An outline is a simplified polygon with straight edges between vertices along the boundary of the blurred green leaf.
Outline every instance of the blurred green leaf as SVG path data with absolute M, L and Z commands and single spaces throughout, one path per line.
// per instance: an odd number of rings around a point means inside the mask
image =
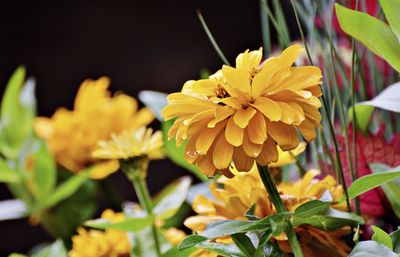
M 68 257 L 68 253 L 62 241 L 63 240 L 58 240 L 53 243 L 43 248 L 38 252 L 32 255 L 32 257 L 56 257 L 54 256 L 61 257 Z
M 207 237 L 206 237 L 199 235 L 195 234 L 187 237 L 179 244 L 178 249 L 181 250 L 187 249 L 192 247 L 198 244 L 207 240 Z
M 164 122 L 164 120 L 161 114 L 162 110 L 167 104 L 167 97 L 168 95 L 166 93 L 148 90 L 147 90 L 139 92 L 138 98 L 151 110 L 151 111 L 160 122 Z
M 169 250 L 161 256 L 164 257 L 189 257 L 196 249 L 194 248 L 182 250 L 178 250 L 178 249 L 174 247 L 175 248 L 173 248 Z
M 8 83 L 2 99 L 1 106 L 0 129 L 0 151 L 7 159 L 15 159 L 17 156 L 26 139 L 32 131 L 32 121 L 36 112 L 36 103 L 34 93 L 34 86 L 35 84 L 33 80 L 28 80 L 24 86 L 25 74 L 25 70 L 23 67 L 19 67 L 12 75 Z
M 384 245 L 390 249 L 393 249 L 393 245 L 392 240 L 388 234 L 384 231 L 378 227 L 374 226 L 371 227 L 374 233 L 372 236 L 372 240 L 373 240 L 383 245 Z
M 57 204 L 40 212 L 40 217 L 41 225 L 46 229 L 49 234 L 55 238 L 60 238 L 64 240 L 64 242 L 70 242 L 72 235 L 76 233 L 77 227 L 82 225 L 83 222 L 93 217 L 97 209 L 96 196 L 96 187 L 94 181 L 88 180 L 80 186 L 78 190 Z M 60 182 L 66 181 L 75 175 L 60 169 L 58 173 Z
M 48 198 L 52 193 L 55 187 L 56 181 L 57 170 L 56 169 L 56 164 L 49 150 L 45 141 L 39 139 L 35 139 L 32 146 L 31 150 L 33 150 L 33 172 L 35 193 L 37 200 L 41 202 Z M 28 156 L 27 158 L 32 157 Z
M 9 168 L 8 164 L 7 163 L 5 159 L 0 158 L 0 182 L 9 183 L 18 183 L 20 180 L 19 176 L 17 172 Z
M 252 242 L 248 236 L 247 237 L 245 233 L 240 233 L 231 235 L 231 236 L 232 239 L 236 245 L 241 251 L 243 253 L 248 257 L 253 257 L 256 250 Z
M 47 199 L 44 203 L 42 208 L 47 208 L 52 206 L 67 198 L 73 194 L 75 192 L 88 180 L 90 176 L 91 168 L 89 167 L 90 168 L 80 171 L 79 173 L 75 174 L 65 181 L 55 189 L 55 190 Z
M 352 183 L 348 189 L 349 199 L 352 199 L 370 190 L 380 186 L 391 181 L 396 178 L 400 177 L 400 168 L 394 168 L 394 169 L 383 172 L 367 175 L 359 178 Z
M 348 257 L 382 257 L 380 256 L 389 257 L 398 257 L 398 255 L 396 254 L 390 249 L 383 245 L 371 240 L 372 241 L 364 241 L 359 243 L 354 247 L 352 251 Z
M 371 51 L 384 59 L 395 69 L 400 72 L 400 44 L 394 33 L 387 24 L 380 20 L 367 14 L 349 9 L 338 4 L 335 4 L 336 12 L 341 28 L 348 34 L 360 41 Z
M 17 253 L 13 253 L 7 256 L 10 257 L 26 257 L 28 256 L 21 254 Z
M 394 112 L 400 113 L 400 82 L 398 82 L 391 85 L 386 88 L 378 95 L 371 100 L 362 102 L 357 104 L 357 106 L 371 106 Z M 358 115 L 357 118 L 358 120 Z
M 197 245 L 198 248 L 206 249 L 207 250 L 217 253 L 222 256 L 231 257 L 248 257 L 240 251 L 236 245 L 232 244 L 223 244 L 206 241 Z
M 400 42 L 400 0 L 381 0 L 379 1 L 384 12 L 386 18 L 389 23 L 390 27 L 393 32 L 397 37 L 397 38 Z
M 172 125 L 174 121 L 170 120 L 162 124 L 163 137 L 164 143 L 164 149 L 166 154 L 173 162 L 182 167 L 190 171 L 200 179 L 200 180 L 205 181 L 207 180 L 206 176 L 202 175 L 196 166 L 193 165 L 187 162 L 184 158 L 184 152 L 185 144 L 179 147 L 176 146 L 176 142 L 174 138 L 170 139 L 168 139 L 168 132 Z
M 131 244 L 132 250 L 131 256 L 140 257 L 158 257 L 157 253 L 155 249 L 154 240 L 149 240 L 149 238 L 152 238 L 152 228 L 148 227 L 138 232 L 129 232 L 129 236 Z M 174 247 L 165 239 L 162 233 L 158 233 L 158 236 L 160 244 L 161 252 L 164 253 Z
M 318 200 L 312 200 L 301 205 L 296 209 L 294 214 L 294 218 L 306 218 L 315 215 L 323 215 L 327 213 L 329 209 L 330 204 L 329 202 L 325 202 Z
M 393 247 L 393 251 L 397 253 L 398 254 L 400 254 L 400 229 L 398 226 L 398 229 L 390 234 L 391 239 L 392 241 Z
M 84 223 L 84 225 L 90 227 L 98 229 L 114 229 L 121 230 L 129 232 L 135 232 L 140 231 L 148 227 L 152 224 L 154 217 L 152 216 L 146 216 L 148 217 L 127 218 L 123 221 L 115 222 L 113 222 L 107 219 L 101 219 L 89 220 Z
M 356 127 L 361 131 L 364 133 L 367 133 L 372 113 L 373 113 L 374 107 L 369 105 L 357 104 L 353 107 L 355 108 L 356 118 Z M 352 107 L 350 107 L 348 111 L 348 120 L 352 120 L 353 116 L 353 114 Z
M 155 205 L 153 209 L 153 213 L 159 218 L 163 220 L 167 219 L 175 215 L 179 208 L 184 202 L 191 184 L 191 177 L 183 177 L 178 180 L 172 183 L 165 188 L 163 190 L 154 201 Z

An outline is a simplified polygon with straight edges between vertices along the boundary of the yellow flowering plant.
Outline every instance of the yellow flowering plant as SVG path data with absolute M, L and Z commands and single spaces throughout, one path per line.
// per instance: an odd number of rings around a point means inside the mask
M 23 209 L 21 216 L 28 217 L 30 224 L 42 226 L 57 241 L 36 251 L 31 256 L 90 257 L 265 257 L 269 256 L 292 257 L 398 256 L 400 252 L 400 229 L 389 233 L 369 223 L 376 221 L 396 227 L 399 221 L 388 222 L 381 217 L 372 217 L 363 212 L 361 194 L 377 189 L 381 202 L 388 198 L 395 215 L 400 216 L 398 184 L 395 179 L 400 177 L 400 170 L 380 164 L 370 165 L 373 161 L 391 158 L 390 164 L 397 164 L 398 123 L 395 115 L 373 115 L 369 105 L 398 112 L 398 84 L 389 87 L 374 99 L 356 105 L 356 100 L 365 100 L 371 82 L 374 93 L 388 84 L 377 64 L 370 60 L 365 64 L 363 48 L 352 41 L 350 46 L 342 44 L 344 35 L 335 26 L 336 18 L 325 17 L 319 8 L 333 11 L 333 5 L 322 2 L 290 0 L 302 42 L 292 43 L 280 0 L 260 0 L 264 44 L 261 48 L 239 52 L 232 66 L 219 47 L 200 12 L 199 19 L 214 47 L 224 63 L 215 73 L 202 72 L 200 79 L 186 81 L 178 92 L 168 94 L 148 91 L 138 94 L 145 107 L 141 108 L 135 98 L 120 92 L 113 94 L 109 91 L 110 80 L 106 77 L 84 81 L 78 89 L 72 109 L 60 108 L 50 117 L 36 117 L 36 100 L 34 96 L 34 80 L 25 78 L 25 70 L 19 67 L 9 80 L 0 107 L 0 182 L 6 183 L 17 204 Z M 336 4 L 340 26 L 398 70 L 398 39 L 399 31 L 396 1 L 380 0 L 387 23 Z M 191 176 L 184 176 L 164 186 L 157 195 L 152 195 L 147 186 L 165 170 L 153 170 L 152 162 L 166 157 L 194 174 L 201 182 L 193 185 Z M 99 195 L 113 198 L 109 190 L 115 186 L 109 175 L 121 170 L 116 176 L 124 176 L 135 191 L 137 202 L 112 201 L 114 211 L 97 204 Z M 392 126 L 386 136 L 392 136 L 391 151 L 385 149 L 386 138 L 381 141 L 377 151 L 373 143 L 358 145 L 358 129 L 366 134 L 371 120 L 378 124 L 384 121 Z M 270 46 L 268 21 L 272 24 L 278 33 L 279 50 Z M 4 206 L 0 201 L 0 219 L 19 216 L 10 212 L 2 212 Z M 359 242 L 362 237 L 373 231 L 372 240 Z M 309 35 L 306 39 L 300 19 L 305 23 Z M 160 130 L 153 121 L 155 117 L 161 122 Z M 364 23 L 371 27 L 371 31 L 366 31 Z

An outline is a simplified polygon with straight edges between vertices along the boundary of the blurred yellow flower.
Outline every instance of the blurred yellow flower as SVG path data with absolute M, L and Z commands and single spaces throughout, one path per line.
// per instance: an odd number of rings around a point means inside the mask
M 161 131 L 156 131 L 153 135 L 153 131 L 151 128 L 141 127 L 137 129 L 129 131 L 124 131 L 118 135 L 114 134 L 111 134 L 111 139 L 107 141 L 103 140 L 98 143 L 99 147 L 92 153 L 93 157 L 100 159 L 120 159 L 125 160 L 136 157 L 145 156 L 149 159 L 160 159 L 164 157 L 163 149 L 162 148 L 163 144 L 162 135 Z
M 194 210 L 198 215 L 189 218 L 185 220 L 184 224 L 195 232 L 199 233 L 204 230 L 208 223 L 230 219 L 239 220 L 247 220 L 245 214 L 253 204 L 256 204 L 254 215 L 261 218 L 269 216 L 276 213 L 275 209 L 254 166 L 254 167 L 249 173 L 237 173 L 235 177 L 231 179 L 222 177 L 210 185 L 211 192 L 215 199 L 210 199 L 203 195 L 198 195 L 194 200 L 192 206 Z M 330 193 L 333 202 L 337 201 L 342 197 L 343 193 L 341 186 L 336 184 L 335 179 L 331 176 L 327 176 L 321 180 L 315 178 L 321 173 L 317 170 L 309 170 L 303 178 L 294 183 L 282 183 L 278 185 L 278 190 L 285 205 L 288 211 L 293 211 L 300 205 L 305 202 L 312 200 L 319 199 L 325 194 Z M 295 229 L 300 243 L 306 257 L 333 256 L 347 256 L 349 248 L 340 237 L 349 231 L 343 229 L 332 232 L 325 231 L 308 226 L 301 226 Z M 291 248 L 287 241 L 287 237 L 284 234 L 272 239 L 278 242 L 281 249 L 287 253 L 291 252 Z M 343 209 L 346 207 L 341 205 L 332 207 Z
M 130 245 L 127 232 L 119 231 L 120 230 L 107 229 L 103 231 L 91 229 L 92 230 L 86 230 L 83 228 L 78 228 L 78 235 L 72 236 L 72 248 L 68 255 L 72 257 L 130 257 Z M 101 216 L 102 218 L 110 220 L 116 222 L 123 221 L 125 217 L 123 213 L 115 213 L 111 210 L 105 210 Z
M 100 178 L 104 177 L 118 169 L 118 163 L 115 161 L 100 161 L 91 155 L 99 140 L 106 140 L 110 138 L 111 133 L 119 133 L 125 130 L 132 130 L 142 126 L 148 125 L 154 118 L 150 111 L 145 108 L 138 110 L 138 102 L 133 98 L 124 94 L 117 94 L 113 98 L 108 90 L 110 82 L 109 78 L 103 77 L 97 80 L 87 80 L 82 83 L 76 96 L 74 107 L 72 111 L 62 108 L 58 109 L 51 118 L 40 117 L 35 120 L 34 129 L 38 136 L 46 140 L 54 156 L 58 163 L 73 172 L 77 172 L 87 167 L 95 164 L 95 168 L 92 174 L 92 178 Z
M 250 171 L 255 161 L 263 166 L 278 160 L 278 146 L 284 151 L 293 150 L 299 143 L 299 137 L 296 131 L 297 128 L 307 141 L 313 140 L 316 135 L 315 128 L 320 128 L 321 115 L 318 110 L 322 104 L 318 98 L 322 93 L 320 88 L 321 80 L 321 72 L 319 68 L 314 66 L 290 67 L 303 50 L 299 45 L 293 45 L 282 52 L 279 57 L 272 57 L 261 63 L 262 55 L 262 50 L 247 51 L 239 55 L 236 60 L 236 68 L 224 65 L 218 72 L 206 79 L 186 82 L 180 93 L 173 93 L 168 96 L 168 104 L 163 111 L 163 115 L 166 120 L 177 118 L 169 132 L 169 138 L 175 137 L 179 146 L 184 140 L 188 140 L 184 153 L 187 160 L 199 166 L 201 172 L 210 176 L 219 171 L 228 176 L 232 176 L 228 168 L 232 161 L 240 171 Z

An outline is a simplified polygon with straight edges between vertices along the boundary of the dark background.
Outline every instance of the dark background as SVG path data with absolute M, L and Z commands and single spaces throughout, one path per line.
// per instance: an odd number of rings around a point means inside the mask
M 196 15 L 196 9 L 201 10 L 205 19 L 221 48 L 232 64 L 237 54 L 247 49 L 257 49 L 262 45 L 259 2 L 255 0 L 230 1 L 225 0 L 147 1 L 132 1 L 3 1 L 0 5 L 0 84 L 2 93 L 9 77 L 15 68 L 21 64 L 25 65 L 29 75 L 35 77 L 37 81 L 36 95 L 38 100 L 38 115 L 50 116 L 60 106 L 72 108 L 73 100 L 80 83 L 87 78 L 95 79 L 104 75 L 111 78 L 111 88 L 113 92 L 121 90 L 135 97 L 142 90 L 149 89 L 171 93 L 179 90 L 185 81 L 198 78 L 201 68 L 207 68 L 213 72 L 220 67 L 222 63 L 209 41 Z M 36 244 L 50 239 L 42 229 L 30 226 L 27 220 L 0 222 L 0 256 L 5 256 L 12 251 L 26 252 Z M 168 160 L 153 162 L 150 168 L 149 181 L 151 192 L 156 192 L 176 177 L 187 175 L 186 171 L 174 165 Z M 131 187 L 122 174 L 116 174 L 111 177 L 120 197 L 126 200 L 135 200 L 135 195 Z M 4 185 L 0 185 L 0 200 L 12 198 Z M 289 5 L 285 2 L 285 10 L 289 24 L 295 23 Z

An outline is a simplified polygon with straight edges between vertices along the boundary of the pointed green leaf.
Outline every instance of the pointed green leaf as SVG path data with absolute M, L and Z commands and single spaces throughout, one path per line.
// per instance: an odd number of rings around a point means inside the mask
M 98 229 L 114 229 L 121 230 L 129 232 L 135 232 L 140 231 L 150 226 L 153 222 L 154 217 L 152 216 L 146 216 L 148 217 L 127 218 L 123 221 L 117 222 L 113 222 L 107 219 L 98 219 L 86 221 L 84 224 L 86 226 Z
M 18 175 L 17 171 L 10 169 L 6 161 L 6 160 L 0 158 L 0 182 L 9 183 L 16 183 L 20 181 L 19 175 Z
M 400 72 L 400 45 L 398 39 L 388 25 L 378 19 L 367 14 L 349 9 L 337 4 L 335 6 L 338 19 L 341 27 L 345 32 L 361 42 L 371 51 L 384 59 L 395 69 Z
M 400 254 L 400 228 L 398 228 L 398 229 L 390 234 L 391 239 L 392 241 L 393 247 L 393 251 L 397 253 L 398 254 Z
M 395 35 L 396 35 L 400 43 L 400 0 L 381 0 L 379 1 L 384 12 L 386 18 L 389 23 L 390 27 Z
M 369 105 L 359 104 L 357 104 L 353 107 L 355 108 L 356 118 L 356 127 L 364 133 L 367 133 L 372 113 L 373 113 L 374 107 Z M 352 121 L 353 115 L 353 111 L 351 106 L 348 111 L 348 120 Z
M 372 226 L 372 231 L 373 229 L 374 233 L 372 236 L 372 240 L 373 240 L 383 245 L 384 245 L 390 249 L 393 249 L 393 245 L 392 240 L 388 234 L 384 231 L 378 227 L 374 226 Z
M 187 237 L 179 244 L 178 248 L 179 250 L 183 250 L 194 246 L 198 244 L 207 240 L 207 238 L 203 236 L 197 235 L 191 235 Z
M 394 168 L 396 169 L 386 171 L 384 172 L 367 175 L 359 178 L 352 183 L 348 189 L 349 199 L 352 199 L 370 190 L 380 186 L 397 178 L 400 177 L 400 169 L 398 168 Z
M 222 256 L 231 257 L 246 257 L 246 255 L 241 252 L 236 245 L 232 244 L 223 244 L 206 241 L 197 245 L 197 247 L 211 251 L 217 253 Z
M 67 250 L 62 241 L 63 240 L 58 240 L 53 243 L 43 248 L 38 252 L 33 254 L 32 257 L 55 257 L 53 256 L 62 257 L 66 257 L 69 255 L 68 254 Z
M 245 233 L 240 233 L 231 235 L 231 236 L 232 239 L 236 245 L 241 251 L 243 253 L 248 257 L 253 257 L 256 250 L 252 242 L 248 236 L 247 237 Z

